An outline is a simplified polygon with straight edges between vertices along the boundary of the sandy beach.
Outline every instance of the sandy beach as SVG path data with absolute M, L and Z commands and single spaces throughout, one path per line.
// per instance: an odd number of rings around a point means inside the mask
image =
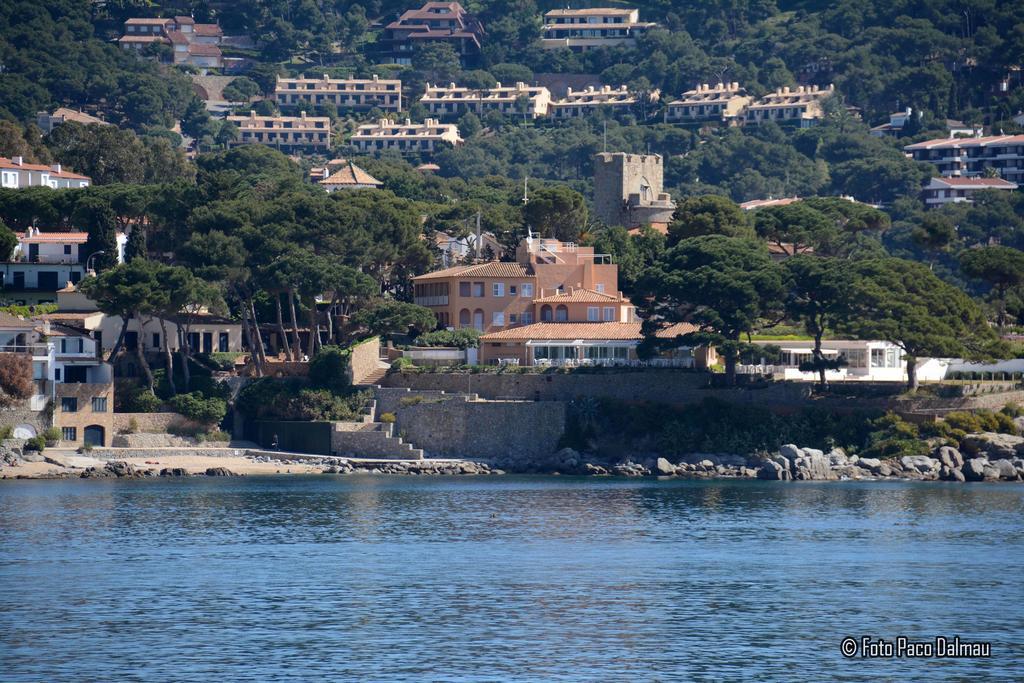
M 304 474 L 319 473 L 324 469 L 319 465 L 300 464 L 286 464 L 271 462 L 258 462 L 245 456 L 211 456 L 175 455 L 157 458 L 131 457 L 119 459 L 140 470 L 153 469 L 158 472 L 165 468 L 183 468 L 191 474 L 202 474 L 210 467 L 223 467 L 238 475 Z M 33 478 L 51 476 L 80 472 L 87 466 L 104 467 L 105 461 L 81 458 L 70 461 L 82 467 L 63 467 L 47 462 L 23 462 L 15 466 L 9 465 L 0 466 L 0 477 L 13 478 L 20 476 Z

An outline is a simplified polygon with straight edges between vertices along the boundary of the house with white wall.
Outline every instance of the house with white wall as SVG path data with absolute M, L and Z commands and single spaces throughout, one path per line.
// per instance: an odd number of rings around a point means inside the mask
M 826 371 L 827 381 L 844 381 L 907 382 L 907 365 L 902 349 L 891 342 L 874 340 L 823 340 L 822 353 L 827 360 L 844 359 L 847 365 L 835 370 Z M 761 359 L 758 363 L 742 365 L 737 371 L 750 374 L 772 374 L 776 379 L 813 382 L 820 380 L 817 372 L 800 371 L 800 364 L 812 362 L 814 342 L 810 340 L 788 340 L 784 341 L 754 340 L 757 345 L 778 347 L 781 351 L 778 360 Z M 915 369 L 919 381 L 937 381 L 945 377 L 948 360 L 936 359 L 919 359 Z
M 40 186 L 56 189 L 71 189 L 87 187 L 91 185 L 91 178 L 63 168 L 61 164 L 46 165 L 27 163 L 22 156 L 15 156 L 10 158 L 0 157 L 0 187 L 4 188 L 17 189 Z

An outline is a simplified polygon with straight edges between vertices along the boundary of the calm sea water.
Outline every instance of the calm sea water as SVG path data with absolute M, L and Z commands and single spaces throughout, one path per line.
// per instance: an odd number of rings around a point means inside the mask
M 1024 486 L 986 485 L 647 481 L 569 478 L 428 478 L 354 476 L 70 482 L 3 482 L 0 490 L 0 681 L 321 681 L 545 681 L 736 680 L 1021 679 L 1024 675 Z M 940 635 L 992 642 L 991 659 L 950 661 L 843 659 L 839 642 L 846 635 L 927 639 Z

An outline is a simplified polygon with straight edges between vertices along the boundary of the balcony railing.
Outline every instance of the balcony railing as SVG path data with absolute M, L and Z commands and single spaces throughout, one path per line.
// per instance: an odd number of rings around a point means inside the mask
M 414 297 L 414 301 L 416 305 L 425 306 L 446 306 L 449 302 L 449 297 L 446 295 L 442 295 L 438 296 L 426 296 Z
M 0 347 L 0 353 L 16 353 L 29 354 L 35 357 L 39 357 L 48 356 L 50 347 L 46 344 L 32 344 L 30 345 L 8 345 Z

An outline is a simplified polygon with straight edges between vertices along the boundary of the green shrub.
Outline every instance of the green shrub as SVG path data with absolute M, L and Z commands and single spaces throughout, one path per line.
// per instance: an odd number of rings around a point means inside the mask
M 390 412 L 385 412 L 380 415 L 380 422 L 387 424 L 394 424 L 396 421 L 396 417 L 394 413 Z
M 230 371 L 235 367 L 235 363 L 238 358 L 244 354 L 236 352 L 213 352 L 215 353 L 205 354 L 202 357 L 206 363 L 222 371 Z
M 38 435 L 27 440 L 24 445 L 24 449 L 28 451 L 37 451 L 41 453 L 43 452 L 47 444 L 45 439 L 42 435 Z
M 200 435 L 202 441 L 219 442 L 229 442 L 231 439 L 231 434 L 222 430 L 216 430 Z
M 134 391 L 122 402 L 126 412 L 149 413 L 159 412 L 163 405 L 161 400 L 144 388 L 139 388 Z
M 426 399 L 421 395 L 410 396 L 401 398 L 399 402 L 402 407 L 407 407 L 415 405 L 421 403 Z
M 205 398 L 202 392 L 194 392 L 189 394 L 179 394 L 170 400 L 171 407 L 177 412 L 190 419 L 205 425 L 219 424 L 225 417 L 227 408 L 226 403 L 223 399 L 215 397 Z
M 1024 415 L 1024 409 L 1018 403 L 1007 403 L 999 412 L 1011 418 L 1019 417 Z
M 84 443 L 76 450 L 80 453 L 86 454 L 91 452 L 94 448 L 92 444 Z
M 0 427 L 0 440 L 4 440 L 12 438 L 13 431 L 13 427 L 9 425 L 4 426 Z
M 349 390 L 350 382 L 348 371 L 350 360 L 350 350 L 335 346 L 324 346 L 311 360 L 309 364 L 309 378 L 312 385 L 317 388 L 328 390 L 336 394 L 342 394 Z
M 52 446 L 61 440 L 63 435 L 61 430 L 55 427 L 48 427 L 41 435 L 48 446 Z
M 122 431 L 122 433 L 127 434 L 136 434 L 139 430 L 139 426 L 138 422 L 136 418 L 132 417 L 129 421 L 127 425 Z
M 415 346 L 422 347 L 438 346 L 443 347 L 456 347 L 460 349 L 477 348 L 479 344 L 480 332 L 473 328 L 462 328 L 455 330 L 442 329 L 420 335 L 413 342 Z
M 414 366 L 412 359 L 403 356 L 396 359 L 391 363 L 390 370 L 392 371 L 399 372 Z

